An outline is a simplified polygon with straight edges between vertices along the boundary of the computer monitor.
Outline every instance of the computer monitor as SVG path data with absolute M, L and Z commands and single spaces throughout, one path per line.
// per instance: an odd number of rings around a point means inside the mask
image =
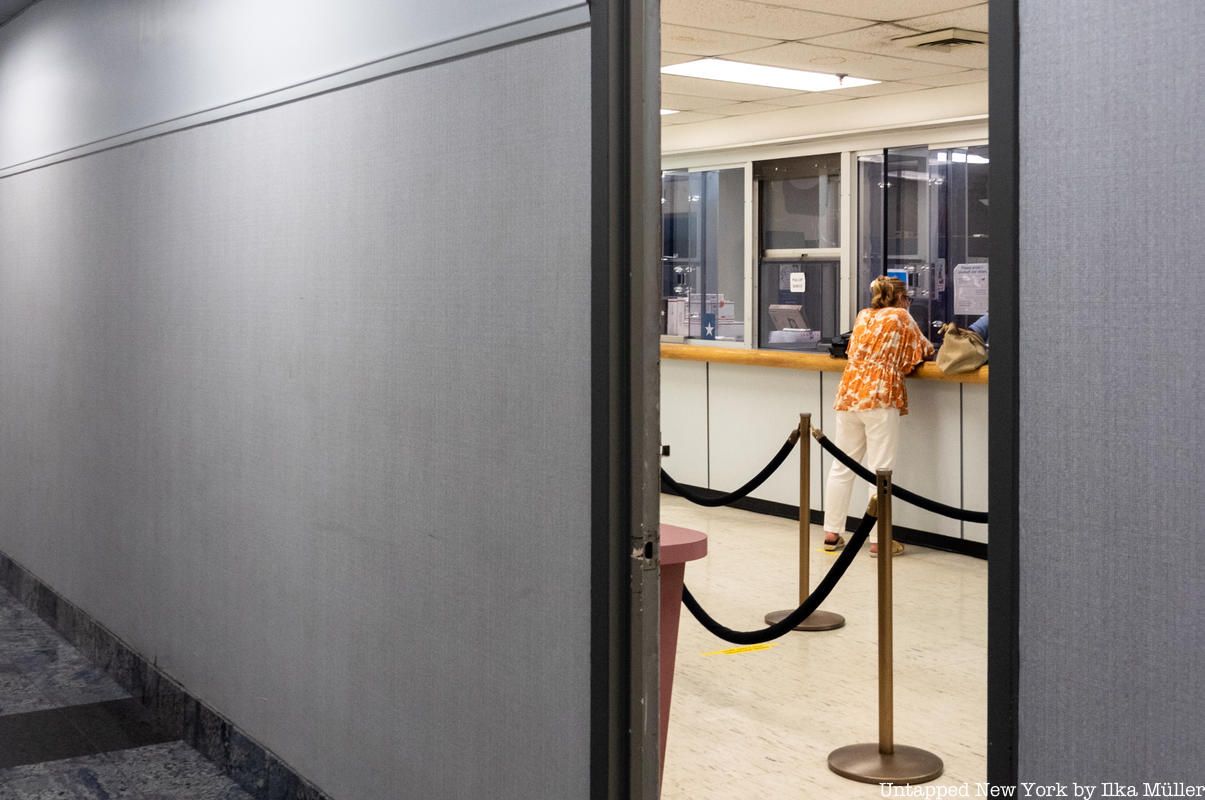
M 803 314 L 802 305 L 782 304 L 770 304 L 767 309 L 776 330 L 793 329 L 803 330 L 810 328 Z

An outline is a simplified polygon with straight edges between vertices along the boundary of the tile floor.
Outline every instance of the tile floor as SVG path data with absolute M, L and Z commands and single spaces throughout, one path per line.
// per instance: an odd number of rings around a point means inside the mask
M 861 553 L 823 608 L 846 616 L 846 627 L 825 633 L 791 633 L 764 650 L 728 655 L 716 653 L 734 646 L 709 635 L 683 608 L 662 800 L 801 800 L 881 797 L 881 787 L 843 779 L 826 768 L 827 753 L 840 746 L 877 740 L 876 561 Z M 986 561 L 912 546 L 894 565 L 895 646 L 895 742 L 927 749 L 944 759 L 945 773 L 934 785 L 986 780 Z M 685 581 L 703 607 L 723 624 L 736 629 L 760 629 L 764 613 L 798 605 L 797 522 L 727 508 L 703 509 L 677 497 L 662 495 L 662 522 L 704 530 L 709 536 L 709 556 L 687 564 Z M 819 526 L 813 526 L 811 565 L 813 586 L 836 555 L 821 550 Z
M 219 769 L 183 742 L 171 740 L 155 728 L 140 705 L 9 593 L 0 589 L 0 800 L 250 800 L 250 796 L 237 787 Z
M 730 655 L 718 653 L 732 646 L 713 637 L 683 611 L 662 799 L 667 800 L 880 798 L 880 787 L 846 781 L 827 770 L 826 755 L 837 747 L 877 737 L 875 599 L 875 561 L 862 554 L 824 607 L 847 616 L 847 626 L 834 632 L 787 635 L 766 649 Z M 127 694 L 9 594 L 0 590 L 0 800 L 100 799 L 161 800 L 250 800 L 248 796 L 198 753 L 180 741 L 165 741 L 142 716 Z M 986 561 L 913 547 L 895 566 L 895 741 L 924 748 L 942 756 L 947 768 L 939 784 L 984 781 L 986 742 Z M 796 526 L 792 521 L 725 508 L 706 509 L 663 495 L 662 521 L 708 532 L 709 556 L 686 566 L 686 582 L 705 608 L 730 628 L 757 629 L 765 612 L 797 603 Z M 819 528 L 813 528 L 812 583 L 835 557 L 819 549 Z M 68 733 L 36 740 L 28 731 L 48 725 Z

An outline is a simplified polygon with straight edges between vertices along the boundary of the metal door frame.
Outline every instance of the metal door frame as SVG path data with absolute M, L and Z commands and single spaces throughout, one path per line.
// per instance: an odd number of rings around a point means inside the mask
M 592 413 L 590 438 L 593 463 L 592 666 L 591 799 L 656 798 L 658 749 L 658 511 L 657 464 L 658 374 L 657 265 L 659 261 L 657 177 L 660 173 L 659 82 L 659 0 L 595 0 L 591 3 L 592 33 L 593 150 Z M 1019 633 L 1018 481 L 1019 467 L 1019 287 L 1018 0 L 989 0 L 989 125 L 992 150 L 990 310 L 992 321 L 992 379 L 990 383 L 989 490 L 992 529 L 989 546 L 988 649 L 988 780 L 997 785 L 1017 784 Z
M 591 800 L 656 799 L 658 790 L 659 748 L 658 720 L 659 662 L 659 388 L 660 124 L 659 120 L 660 12 L 659 0 L 595 0 L 591 3 L 592 165 L 592 414 L 589 439 L 592 452 L 592 645 Z
M 988 549 L 988 780 L 995 785 L 1016 785 L 1018 779 L 1019 567 L 1018 537 L 1019 471 L 1019 191 L 1018 74 L 1019 55 L 1018 0 L 989 0 L 989 139 L 991 148 L 989 313 L 991 317 L 991 376 L 989 384 L 989 502 L 991 525 Z

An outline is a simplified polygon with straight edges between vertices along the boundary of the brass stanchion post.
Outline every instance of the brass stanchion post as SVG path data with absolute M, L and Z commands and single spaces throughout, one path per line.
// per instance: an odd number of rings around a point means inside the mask
M 893 709 L 892 534 L 891 502 L 892 472 L 881 468 L 877 473 L 875 506 L 878 519 L 878 567 L 879 701 L 879 742 L 845 746 L 833 751 L 827 760 L 830 769 L 841 776 L 864 783 L 911 784 L 927 782 L 941 776 L 944 766 L 940 758 L 934 754 L 918 748 L 894 744 Z
M 893 595 L 892 576 L 893 540 L 891 490 L 891 470 L 878 470 L 876 474 L 876 504 L 878 508 L 878 560 L 877 578 L 879 605 L 878 621 L 879 689 L 879 753 L 885 755 L 894 754 L 893 713 Z
M 810 454 L 811 431 L 810 413 L 800 414 L 799 430 L 799 455 L 800 459 L 799 482 L 799 604 L 805 602 L 810 593 Z M 844 617 L 839 614 L 817 609 L 793 629 L 799 631 L 825 631 L 842 627 L 845 623 Z M 767 624 L 775 624 L 790 614 L 794 609 L 769 612 L 764 618 Z

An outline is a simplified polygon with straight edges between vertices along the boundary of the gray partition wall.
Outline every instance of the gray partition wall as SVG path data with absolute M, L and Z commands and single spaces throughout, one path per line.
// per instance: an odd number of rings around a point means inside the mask
M 585 798 L 591 794 L 592 454 L 591 38 L 589 9 L 581 2 L 333 4 L 296 37 L 289 3 L 99 3 L 41 0 L 0 33 L 0 549 L 333 797 L 345 800 L 415 798 Z
M 1102 790 L 1104 780 L 1135 785 L 1157 781 L 1202 783 L 1205 692 L 1200 673 L 1205 646 L 1205 438 L 1201 421 L 1205 388 L 1205 347 L 1195 329 L 1205 303 L 1205 210 L 1202 79 L 1205 74 L 1205 15 L 1199 0 L 1135 3 L 1118 0 L 1020 0 L 1019 7 L 1019 517 L 1019 664 L 1017 772 L 1021 781 L 1080 781 Z

